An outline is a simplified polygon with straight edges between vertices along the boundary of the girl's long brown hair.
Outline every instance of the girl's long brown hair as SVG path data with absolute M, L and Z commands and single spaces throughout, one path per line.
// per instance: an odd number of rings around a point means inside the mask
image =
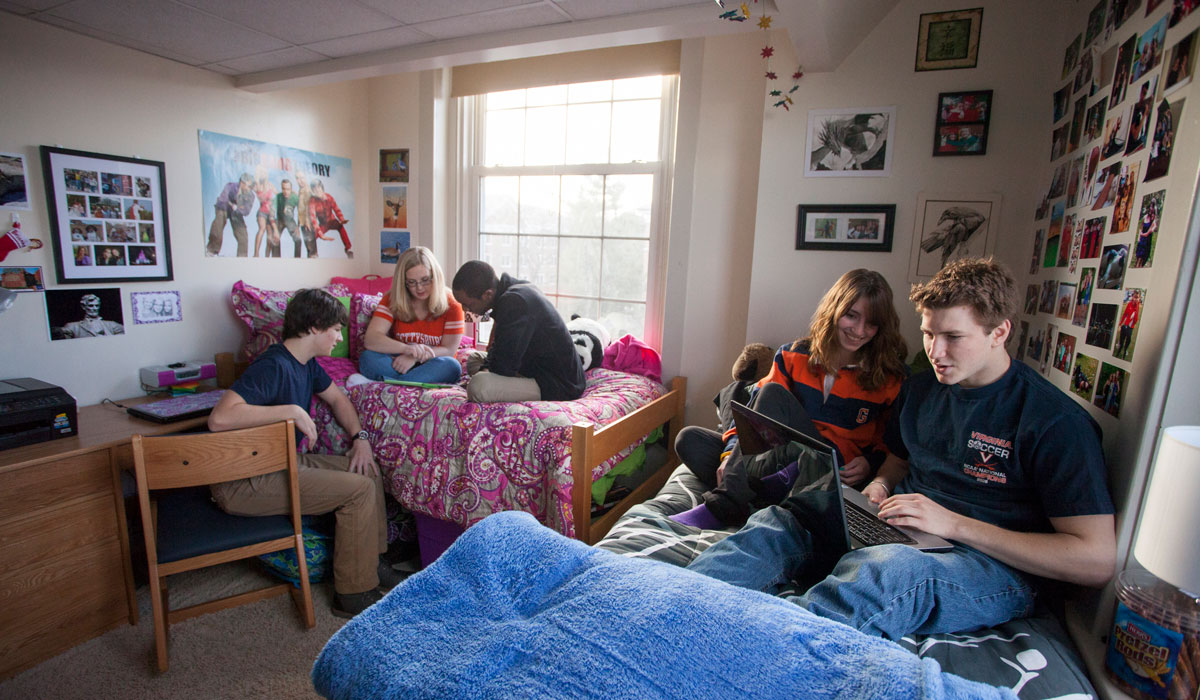
M 907 346 L 899 331 L 899 320 L 894 307 L 892 290 L 881 273 L 865 269 L 855 269 L 846 273 L 826 292 L 812 318 L 807 339 L 810 349 L 809 368 L 834 373 L 839 368 L 830 366 L 840 347 L 837 335 L 837 321 L 843 316 L 863 297 L 867 300 L 866 322 L 878 327 L 875 337 L 857 352 L 857 362 L 859 366 L 858 382 L 863 389 L 870 391 L 880 388 L 891 378 L 903 379 L 906 375 Z

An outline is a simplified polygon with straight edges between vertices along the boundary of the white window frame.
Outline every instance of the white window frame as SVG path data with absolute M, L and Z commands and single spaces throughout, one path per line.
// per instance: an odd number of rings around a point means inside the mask
M 483 166 L 486 144 L 475 126 L 485 123 L 486 116 L 484 96 L 457 97 L 455 113 L 458 172 L 455 180 L 459 194 L 457 245 L 463 260 L 479 258 L 480 203 L 481 199 L 480 184 L 483 177 L 507 175 L 593 175 L 650 174 L 654 176 L 654 199 L 652 203 L 648 251 L 645 326 L 640 339 L 661 352 L 665 317 L 666 273 L 678 104 L 678 75 L 664 75 L 660 107 L 659 162 L 610 163 L 583 165 L 521 166 Z M 597 296 L 600 301 L 631 301 Z M 570 298 L 574 295 L 556 293 L 550 296 Z M 500 270 L 515 275 L 516 271 Z

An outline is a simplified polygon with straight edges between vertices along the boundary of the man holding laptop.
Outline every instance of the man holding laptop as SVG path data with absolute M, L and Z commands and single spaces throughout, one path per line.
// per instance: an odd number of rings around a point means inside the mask
M 934 369 L 909 378 L 894 406 L 886 440 L 890 455 L 862 494 L 879 506 L 879 517 L 893 525 L 943 537 L 955 543 L 950 551 L 928 552 L 898 543 L 830 553 L 830 537 L 812 531 L 814 520 L 803 504 L 810 485 L 801 477 L 784 503 L 755 513 L 741 530 L 703 552 L 687 568 L 743 587 L 773 592 L 793 578 L 810 588 L 790 600 L 819 615 L 841 621 L 867 633 L 896 639 L 911 633 L 933 634 L 992 626 L 1030 613 L 1041 578 L 1099 587 L 1108 581 L 1116 567 L 1113 507 L 1106 486 L 1099 426 L 1080 406 L 1023 363 L 1012 362 L 1005 348 L 1016 309 L 1015 283 L 1009 271 L 989 260 L 965 259 L 946 266 L 928 283 L 914 286 L 910 297 L 921 314 L 925 350 Z

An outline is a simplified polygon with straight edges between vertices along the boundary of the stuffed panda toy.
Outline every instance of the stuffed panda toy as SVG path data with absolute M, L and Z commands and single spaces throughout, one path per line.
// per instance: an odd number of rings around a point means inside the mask
M 605 348 L 610 344 L 610 337 L 608 331 L 597 321 L 574 314 L 566 325 L 573 342 L 584 371 L 601 366 Z

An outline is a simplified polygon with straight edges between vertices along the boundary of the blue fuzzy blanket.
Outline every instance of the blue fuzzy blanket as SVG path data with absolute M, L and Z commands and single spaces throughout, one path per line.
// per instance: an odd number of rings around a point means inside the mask
M 316 690 L 328 699 L 417 698 L 1016 698 L 1011 692 L 942 673 L 935 661 L 920 658 L 892 643 L 818 617 L 784 600 L 729 585 L 667 564 L 623 557 L 561 536 L 524 513 L 508 512 L 491 516 L 471 528 L 431 566 L 402 583 L 377 604 L 349 622 L 329 640 L 313 667 L 312 678 Z

